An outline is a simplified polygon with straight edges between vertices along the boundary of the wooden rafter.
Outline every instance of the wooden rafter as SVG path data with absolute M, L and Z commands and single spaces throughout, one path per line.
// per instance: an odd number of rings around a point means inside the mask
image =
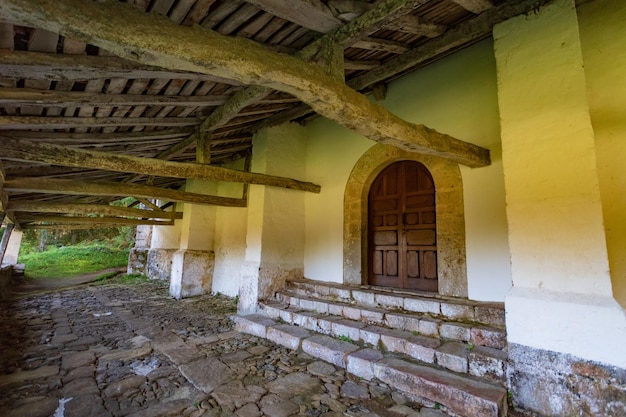
M 490 36 L 494 25 L 517 15 L 532 12 L 551 0 L 528 0 L 516 1 L 510 0 L 495 7 L 491 8 L 478 16 L 459 25 L 427 43 L 389 60 L 379 67 L 349 81 L 349 85 L 357 91 L 361 91 L 377 83 L 394 77 L 432 59 L 437 56 L 453 52 L 459 48 L 477 42 Z
M 6 129 L 62 129 L 80 127 L 97 127 L 120 126 L 135 126 L 139 125 L 148 126 L 172 126 L 176 127 L 195 126 L 199 124 L 199 121 L 189 118 L 168 117 L 162 118 L 156 118 L 104 117 L 100 118 L 92 117 L 61 117 L 39 116 L 0 116 L 0 131 Z
M 465 9 L 474 13 L 479 14 L 493 7 L 492 0 L 452 0 L 452 1 Z
M 257 184 L 320 193 L 320 187 L 314 184 L 293 179 L 256 173 L 249 173 L 232 169 L 194 163 L 175 162 L 156 159 L 130 156 L 119 154 L 72 148 L 38 142 L 33 142 L 25 140 L 10 139 L 3 141 L 3 157 L 29 161 L 36 161 L 55 165 L 106 170 L 118 172 L 160 176 L 186 179 L 191 178 Z
M 182 212 L 171 212 L 160 210 L 150 210 L 101 204 L 67 203 L 57 203 L 26 201 L 11 201 L 9 205 L 9 209 L 18 213 L 24 212 L 31 213 L 52 213 L 78 215 L 83 215 L 96 214 L 110 216 L 130 217 L 148 219 L 167 219 L 169 220 L 182 218 Z
M 338 19 L 334 17 L 330 9 L 320 0 L 291 0 L 289 3 L 282 0 L 245 0 L 248 2 L 270 13 L 309 29 L 324 33 L 334 30 L 341 26 L 342 22 Z
M 317 112 L 375 141 L 392 145 L 408 150 L 443 157 L 473 167 L 484 166 L 490 163 L 489 152 L 481 147 L 462 141 L 420 125 L 416 125 L 405 121 L 370 101 L 321 69 L 299 59 L 274 53 L 246 39 L 225 37 L 208 30 L 178 26 L 158 15 L 140 12 L 122 3 L 104 2 L 85 3 L 79 0 L 68 0 L 61 3 L 45 0 L 4 0 L 7 5 L 5 12 L 14 21 L 25 22 L 35 27 L 57 30 L 105 49 L 120 57 L 141 63 L 159 66 L 173 70 L 208 74 L 221 78 L 229 78 L 244 84 L 262 85 L 290 93 L 310 105 Z M 172 44 L 171 39 L 185 39 L 184 43 Z
M 73 55 L 67 55 L 52 53 L 0 50 L 0 60 L 2 67 L 2 76 L 6 77 L 49 80 L 92 80 L 116 78 L 131 79 L 174 79 L 219 82 L 235 85 L 241 85 L 236 81 L 201 73 L 170 70 L 148 65 L 137 64 L 129 60 L 111 56 Z
M 65 216 L 37 215 L 28 215 L 23 217 L 23 229 L 35 229 L 45 224 L 52 224 L 57 225 L 66 223 L 73 225 L 78 225 L 83 224 L 88 225 L 93 224 L 113 226 L 116 225 L 151 225 L 164 226 L 173 225 L 174 221 L 149 220 L 141 219 L 135 219 L 115 217 L 87 217 Z
M 96 181 L 87 181 L 38 178 L 17 178 L 5 181 L 5 191 L 10 192 L 57 194 L 116 197 L 120 198 L 130 196 L 137 198 L 145 198 L 176 202 L 233 207 L 245 207 L 246 203 L 243 199 L 214 196 L 136 184 L 122 184 L 114 182 Z

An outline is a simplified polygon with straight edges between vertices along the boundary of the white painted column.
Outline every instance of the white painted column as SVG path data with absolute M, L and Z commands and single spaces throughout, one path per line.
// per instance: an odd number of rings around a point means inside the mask
M 303 278 L 304 260 L 304 192 L 274 187 L 251 185 L 249 192 L 245 262 L 242 266 L 238 308 L 240 313 L 248 313 L 256 311 L 258 300 L 272 298 L 277 289 L 282 287 L 288 278 Z M 252 172 L 289 177 L 301 180 L 305 179 L 305 146 L 306 132 L 304 128 L 295 124 L 288 124 L 261 130 L 256 135 L 253 142 L 254 148 L 252 164 Z
M 1 263 L 6 264 L 12 265 L 17 264 L 18 260 L 21 243 L 23 236 L 23 231 L 19 230 L 13 229 L 10 235 L 5 253 Z
M 169 281 L 171 276 L 172 258 L 175 251 L 179 249 L 182 220 L 176 220 L 174 225 L 170 226 L 153 226 L 146 264 L 145 273 L 150 279 L 156 279 L 165 281 Z
M 610 278 L 596 161 L 594 134 L 589 114 L 585 76 L 574 0 L 557 0 L 537 13 L 515 18 L 496 26 L 494 33 L 498 78 L 498 90 L 512 275 L 514 287 L 506 299 L 508 339 L 510 343 L 567 354 L 626 368 L 626 355 L 620 354 L 626 345 L 626 320 L 623 311 L 613 298 Z
M 170 295 L 177 299 L 200 295 L 211 291 L 212 280 L 214 265 L 214 251 L 215 219 L 216 207 L 212 206 L 186 203 L 183 207 L 183 218 L 181 222 L 181 229 L 179 249 L 172 255 L 172 267 L 170 283 Z M 185 191 L 189 192 L 215 195 L 217 191 L 217 184 L 211 181 L 188 179 L 185 186 Z

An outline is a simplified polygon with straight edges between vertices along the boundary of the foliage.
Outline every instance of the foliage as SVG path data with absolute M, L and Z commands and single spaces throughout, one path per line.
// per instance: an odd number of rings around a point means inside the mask
M 26 265 L 25 273 L 27 277 L 38 278 L 44 278 L 67 277 L 94 272 L 110 268 L 125 266 L 128 262 L 129 249 L 114 248 L 101 245 L 80 245 L 78 246 L 56 247 L 52 246 L 44 252 L 20 253 L 19 262 Z
M 149 278 L 142 274 L 122 274 L 114 272 L 106 273 L 99 276 L 93 281 L 94 283 L 111 284 L 133 285 L 138 284 L 149 282 Z

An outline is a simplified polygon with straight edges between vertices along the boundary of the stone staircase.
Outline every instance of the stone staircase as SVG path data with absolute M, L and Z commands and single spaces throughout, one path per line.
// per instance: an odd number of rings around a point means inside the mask
M 358 287 L 306 280 L 288 281 L 286 288 L 278 292 L 274 301 L 260 303 L 260 314 L 234 317 L 239 331 L 262 337 L 295 350 L 300 349 L 309 354 L 343 368 L 354 375 L 369 380 L 376 378 L 402 391 L 441 405 L 455 415 L 466 417 L 502 417 L 507 415 L 506 380 L 507 348 L 503 305 L 499 303 L 484 303 L 423 293 L 407 292 L 362 286 Z

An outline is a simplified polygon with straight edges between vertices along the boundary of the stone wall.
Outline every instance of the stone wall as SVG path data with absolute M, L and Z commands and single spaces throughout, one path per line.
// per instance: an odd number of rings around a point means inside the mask
M 172 264 L 172 260 L 175 249 L 150 249 L 148 252 L 146 269 L 145 273 L 148 278 L 156 280 L 169 281 L 171 276 Z
M 509 383 L 514 406 L 549 416 L 626 416 L 626 370 L 581 359 L 571 355 L 533 348 L 516 344 L 509 344 Z

